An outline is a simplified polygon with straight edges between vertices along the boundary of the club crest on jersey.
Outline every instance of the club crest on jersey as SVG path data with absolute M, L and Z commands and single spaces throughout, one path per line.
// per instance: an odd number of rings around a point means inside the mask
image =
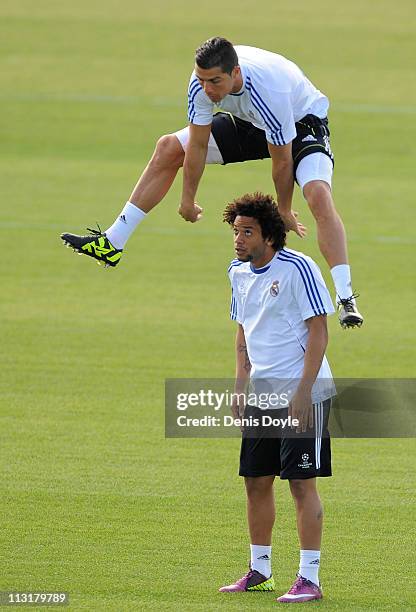
M 270 295 L 273 297 L 277 297 L 277 296 L 279 293 L 279 282 L 278 280 L 274 280 L 270 288 Z

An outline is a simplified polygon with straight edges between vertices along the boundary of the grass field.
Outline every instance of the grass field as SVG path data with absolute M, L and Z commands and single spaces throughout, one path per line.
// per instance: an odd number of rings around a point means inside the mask
M 72 610 L 232 610 L 277 609 L 272 594 L 218 595 L 217 587 L 243 573 L 248 557 L 244 493 L 237 471 L 239 440 L 164 440 L 164 380 L 168 377 L 231 377 L 234 370 L 233 340 L 235 329 L 228 317 L 229 289 L 224 269 L 233 255 L 230 231 L 220 221 L 225 203 L 245 191 L 272 190 L 269 161 L 207 169 L 198 196 L 205 209 L 204 220 L 192 227 L 176 215 L 181 180 L 132 238 L 118 270 L 105 270 L 61 247 L 60 231 L 80 232 L 98 220 L 105 229 L 124 204 L 159 135 L 181 128 L 186 122 L 186 89 L 196 45 L 216 33 L 237 42 L 273 49 L 295 60 L 331 101 L 332 142 L 336 157 L 334 195 L 348 232 L 354 286 L 361 294 L 360 306 L 367 319 L 361 331 L 342 332 L 333 316 L 328 354 L 336 377 L 414 377 L 415 369 L 414 301 L 416 89 L 410 67 L 416 52 L 414 1 L 353 0 L 348 3 L 265 1 L 257 7 L 246 0 L 232 0 L 219 7 L 188 2 L 91 0 L 55 1 L 3 0 L 0 7 L 1 204 L 1 474 L 0 493 L 2 502 L 0 590 L 69 590 Z M 326 519 L 321 577 L 326 597 L 320 610 L 415 610 L 412 526 L 414 522 L 414 440 L 334 440 L 334 477 L 321 483 Z M 274 569 L 279 593 L 285 591 L 297 570 L 298 551 L 293 508 L 285 483 L 277 483 L 278 515 L 274 538 Z M 319 262 L 329 283 L 329 273 L 317 248 L 314 224 L 298 192 L 295 206 L 311 231 L 304 242 L 290 235 L 289 246 L 307 252 Z

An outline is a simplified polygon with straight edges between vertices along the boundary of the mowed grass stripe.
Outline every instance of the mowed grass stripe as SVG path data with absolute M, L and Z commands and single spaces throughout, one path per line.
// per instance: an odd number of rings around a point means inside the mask
M 218 13 L 201 4 L 196 17 L 186 2 L 141 4 L 128 0 L 121 7 L 113 2 L 31 3 L 3 2 L 0 44 L 2 127 L 2 165 L 0 229 L 2 239 L 1 362 L 1 497 L 3 502 L 1 590 L 50 589 L 69 590 L 72 610 L 276 610 L 275 594 L 261 593 L 226 598 L 216 590 L 245 572 L 249 555 L 243 484 L 237 475 L 239 440 L 164 440 L 164 378 L 169 377 L 232 377 L 234 370 L 233 341 L 235 328 L 228 318 L 229 290 L 225 267 L 233 256 L 231 235 L 220 219 L 225 202 L 248 190 L 272 191 L 269 161 L 207 169 L 197 197 L 206 210 L 202 223 L 190 227 L 177 216 L 181 179 L 133 237 L 118 269 L 107 271 L 61 247 L 59 231 L 81 231 L 98 221 L 105 229 L 124 204 L 159 135 L 181 128 L 186 122 L 186 86 L 192 66 L 192 51 L 202 40 L 218 32 Z M 414 198 L 414 84 L 408 77 L 409 58 L 414 56 L 410 0 L 394 6 L 384 0 L 377 7 L 355 0 L 342 9 L 326 2 L 266 3 L 256 12 L 250 3 L 233 1 L 221 9 L 221 32 L 236 42 L 273 48 L 296 61 L 331 100 L 332 142 L 336 157 L 334 195 L 349 234 L 354 286 L 360 293 L 366 327 L 356 333 L 343 332 L 331 316 L 329 357 L 336 376 L 389 377 L 414 376 L 415 336 L 411 326 L 415 290 L 412 282 Z M 337 610 L 412 610 L 416 604 L 412 588 L 413 440 L 333 440 L 334 477 L 320 483 L 326 516 L 321 575 L 325 597 L 319 608 Z M 276 483 L 277 519 L 274 535 L 274 570 L 279 595 L 291 584 L 299 562 L 293 505 L 285 482 Z M 330 287 L 330 276 L 317 247 L 314 223 L 298 191 L 294 205 L 310 229 L 304 242 L 288 237 L 289 247 L 305 251 L 319 262 Z

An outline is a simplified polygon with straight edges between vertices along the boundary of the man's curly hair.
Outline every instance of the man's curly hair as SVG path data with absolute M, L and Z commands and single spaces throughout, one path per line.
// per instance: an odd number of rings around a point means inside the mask
M 261 228 L 262 235 L 264 240 L 273 240 L 272 247 L 277 251 L 281 250 L 284 246 L 286 241 L 286 231 L 278 210 L 276 203 L 271 195 L 265 195 L 259 192 L 251 194 L 246 194 L 234 200 L 227 205 L 223 214 L 223 221 L 233 227 L 236 217 L 240 215 L 255 218 L 258 222 Z

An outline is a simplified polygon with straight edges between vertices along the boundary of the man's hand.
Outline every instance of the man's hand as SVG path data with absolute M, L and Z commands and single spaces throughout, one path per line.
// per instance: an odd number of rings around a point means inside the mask
M 292 428 L 296 427 L 296 433 L 306 433 L 307 427 L 312 428 L 313 426 L 313 412 L 311 396 L 311 392 L 298 389 L 295 394 L 289 405 L 288 416 L 291 416 L 292 420 L 296 419 L 300 422 L 298 426 L 292 425 Z
M 239 419 L 243 417 L 244 413 L 244 406 L 240 404 L 239 404 L 237 400 L 233 400 L 231 408 L 232 414 L 235 419 Z
M 201 219 L 203 210 L 195 201 L 197 191 L 205 166 L 209 140 L 211 132 L 211 125 L 195 125 L 191 123 L 189 126 L 189 140 L 185 152 L 185 156 L 183 164 L 183 181 L 182 194 L 180 200 L 181 203 L 178 211 L 185 221 L 193 223 Z
M 203 210 L 197 203 L 192 203 L 194 204 L 188 205 L 181 204 L 177 212 L 182 216 L 184 220 L 189 222 L 194 223 L 202 218 L 202 214 Z
M 290 210 L 289 212 L 285 213 L 279 210 L 279 213 L 284 223 L 286 231 L 290 231 L 291 230 L 295 232 L 298 236 L 302 238 L 306 236 L 307 232 L 307 228 L 297 220 L 298 214 L 297 212 Z
M 241 398 L 239 398 L 233 397 L 233 399 L 231 409 L 232 414 L 234 419 L 242 419 L 244 415 L 245 409 L 245 405 L 243 401 L 242 403 Z M 239 426 L 241 433 L 244 429 L 242 425 Z

